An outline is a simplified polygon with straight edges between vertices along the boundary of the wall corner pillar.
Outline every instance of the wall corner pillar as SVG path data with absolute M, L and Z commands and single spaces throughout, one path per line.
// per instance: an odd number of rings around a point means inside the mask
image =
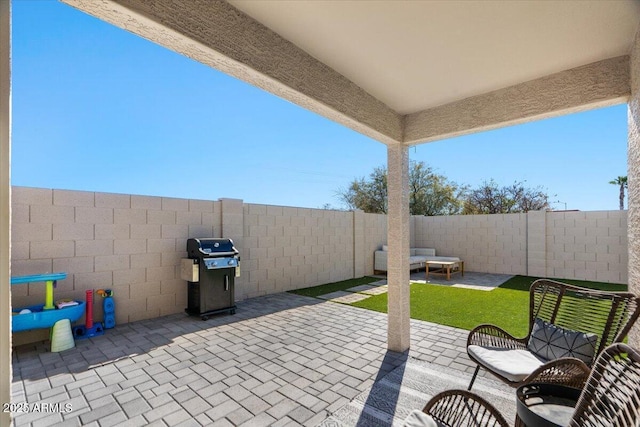
M 538 277 L 547 277 L 546 254 L 546 211 L 528 211 L 526 216 L 527 260 L 527 275 Z
M 357 209 L 353 211 L 353 266 L 353 277 L 357 278 L 365 276 L 365 216 L 364 211 Z
M 242 260 L 243 256 L 244 242 L 244 207 L 243 200 L 230 198 L 220 198 L 219 200 L 221 207 L 221 237 L 232 239 L 236 248 L 240 253 L 240 267 L 241 272 L 240 277 L 235 280 L 235 299 L 239 301 L 244 294 L 245 282 L 242 272 Z

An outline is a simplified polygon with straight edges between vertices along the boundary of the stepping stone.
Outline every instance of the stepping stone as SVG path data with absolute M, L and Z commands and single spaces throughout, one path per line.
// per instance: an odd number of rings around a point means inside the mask
M 364 300 L 370 297 L 372 295 L 368 295 L 359 293 L 350 293 L 350 295 L 333 299 L 329 301 L 335 302 L 351 304 L 352 303 Z
M 491 291 L 496 288 L 494 287 L 488 286 L 484 286 L 465 284 L 453 284 L 452 287 L 469 289 L 485 291 Z
M 388 285 L 383 285 L 385 286 L 380 286 L 374 287 L 371 289 L 362 291 L 363 294 L 372 295 L 378 295 L 383 294 L 388 292 Z
M 317 298 L 328 300 L 345 296 L 353 294 L 351 292 L 341 291 L 337 291 L 335 292 L 334 292 L 317 296 Z
M 379 286 L 376 286 L 368 284 L 363 284 L 365 285 L 361 285 L 347 289 L 347 291 L 352 292 L 361 292 L 373 289 L 375 289 Z
M 318 298 L 323 299 L 334 302 L 344 303 L 348 304 L 366 299 L 370 297 L 370 295 L 365 295 L 356 293 L 341 291 L 337 291 L 327 294 L 318 296 Z

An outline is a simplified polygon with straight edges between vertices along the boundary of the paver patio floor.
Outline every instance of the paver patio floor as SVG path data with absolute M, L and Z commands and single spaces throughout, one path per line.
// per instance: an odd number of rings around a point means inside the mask
M 19 347 L 13 354 L 13 403 L 72 404 L 69 413 L 30 413 L 14 414 L 15 426 L 87 425 L 98 426 L 171 425 L 253 425 L 315 425 L 405 360 L 406 355 L 386 351 L 387 322 L 384 314 L 308 297 L 282 293 L 239 302 L 236 315 L 217 316 L 206 321 L 180 314 L 117 326 L 102 336 L 76 342 L 76 348 L 60 353 L 50 353 L 44 344 Z M 412 339 L 410 356 L 469 373 L 473 372 L 473 365 L 467 358 L 465 350 L 467 331 L 411 320 Z

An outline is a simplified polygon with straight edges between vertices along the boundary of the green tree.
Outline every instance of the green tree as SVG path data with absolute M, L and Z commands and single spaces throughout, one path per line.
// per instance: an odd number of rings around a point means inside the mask
M 614 180 L 608 182 L 611 184 L 620 186 L 619 187 L 619 208 L 620 210 L 624 210 L 624 203 L 625 191 L 628 187 L 627 178 L 627 176 L 619 176 Z
M 422 162 L 411 162 L 410 166 L 409 181 L 410 195 L 409 193 L 410 209 L 411 215 L 449 215 L 459 213 L 462 207 L 460 197 L 464 189 L 445 177 L 434 172 L 433 168 Z M 387 167 L 381 166 L 374 169 L 368 178 L 355 179 L 345 190 L 339 190 L 337 194 L 340 200 L 346 204 L 350 209 L 360 209 L 369 213 L 387 213 Z
M 463 214 L 491 214 L 527 212 L 531 210 L 540 210 L 549 208 L 549 197 L 541 187 L 531 188 L 525 187 L 522 182 L 515 182 L 511 185 L 500 187 L 493 179 L 489 181 L 485 181 L 478 187 L 467 192 L 464 202 Z
M 385 167 L 376 167 L 369 176 L 369 179 L 362 178 L 353 180 L 346 190 L 337 191 L 339 198 L 351 209 L 360 209 L 369 213 L 387 213 L 387 171 Z

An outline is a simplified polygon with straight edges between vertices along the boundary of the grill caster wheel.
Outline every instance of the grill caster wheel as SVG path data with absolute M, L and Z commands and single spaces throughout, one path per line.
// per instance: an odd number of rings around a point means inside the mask
M 230 314 L 233 315 L 237 312 L 235 311 L 237 310 L 233 309 L 231 311 L 230 309 Z
M 207 321 L 209 318 L 209 316 L 208 316 L 204 315 L 206 316 L 201 316 L 201 318 L 203 321 Z

